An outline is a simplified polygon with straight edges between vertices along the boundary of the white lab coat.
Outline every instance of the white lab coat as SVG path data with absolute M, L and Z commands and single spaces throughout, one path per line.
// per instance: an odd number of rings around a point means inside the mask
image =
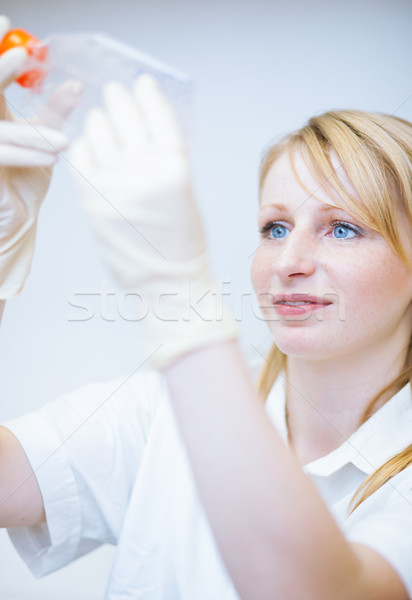
M 22 443 L 38 479 L 46 510 L 47 525 L 11 528 L 8 535 L 35 576 L 41 576 L 58 569 L 101 544 L 117 544 L 117 550 L 106 593 L 106 600 L 138 600 L 234 600 L 238 598 L 217 549 L 193 482 L 189 464 L 169 405 L 167 388 L 161 374 L 150 371 L 108 383 L 87 386 L 64 396 L 35 412 L 6 423 Z M 412 597 L 412 469 L 408 468 L 381 488 L 348 517 L 347 508 L 353 493 L 366 476 L 387 459 L 412 442 L 412 401 L 409 384 L 389 401 L 339 448 L 305 466 L 304 470 L 313 480 L 348 539 L 370 546 L 383 555 L 399 573 Z M 279 377 L 267 400 L 267 413 L 287 444 L 283 377 Z

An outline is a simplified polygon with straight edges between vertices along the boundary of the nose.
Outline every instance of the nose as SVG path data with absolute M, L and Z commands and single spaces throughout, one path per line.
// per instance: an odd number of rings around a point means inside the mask
M 281 280 L 288 280 L 298 277 L 308 277 L 314 273 L 316 268 L 316 243 L 312 236 L 307 232 L 298 231 L 296 227 L 287 237 L 274 258 L 272 265 L 273 271 Z

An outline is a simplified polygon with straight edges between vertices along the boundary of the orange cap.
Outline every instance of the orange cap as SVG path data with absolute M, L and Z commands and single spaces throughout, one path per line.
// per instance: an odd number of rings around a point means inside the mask
M 47 47 L 41 44 L 40 40 L 23 29 L 16 29 L 8 31 L 0 43 L 0 55 L 12 48 L 20 46 L 25 48 L 29 56 L 40 62 L 47 60 L 48 51 Z M 23 87 L 32 87 L 39 86 L 44 79 L 46 72 L 41 69 L 30 69 L 19 76 L 15 81 Z

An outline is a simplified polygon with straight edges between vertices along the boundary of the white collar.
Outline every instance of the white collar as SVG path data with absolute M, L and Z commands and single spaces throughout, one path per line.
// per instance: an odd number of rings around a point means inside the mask
M 304 471 L 314 475 L 328 476 L 348 463 L 352 463 L 365 474 L 369 475 L 390 458 L 412 443 L 412 402 L 410 385 L 408 383 L 388 401 L 342 444 L 330 453 L 305 465 Z M 269 393 L 266 405 L 267 413 L 282 439 L 287 444 L 288 435 L 286 419 L 285 392 L 285 379 L 283 374 L 281 373 Z

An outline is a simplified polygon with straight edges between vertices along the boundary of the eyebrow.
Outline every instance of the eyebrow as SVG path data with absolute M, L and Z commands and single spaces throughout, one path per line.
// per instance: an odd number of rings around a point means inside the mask
M 290 212 L 290 210 L 286 205 L 282 204 L 269 203 L 271 204 L 266 204 L 260 208 L 263 210 L 266 208 L 274 208 L 284 212 Z M 321 212 L 327 212 L 335 210 L 340 210 L 338 211 L 347 212 L 342 208 L 337 206 L 326 204 L 323 205 L 323 206 L 319 208 L 320 213 Z

